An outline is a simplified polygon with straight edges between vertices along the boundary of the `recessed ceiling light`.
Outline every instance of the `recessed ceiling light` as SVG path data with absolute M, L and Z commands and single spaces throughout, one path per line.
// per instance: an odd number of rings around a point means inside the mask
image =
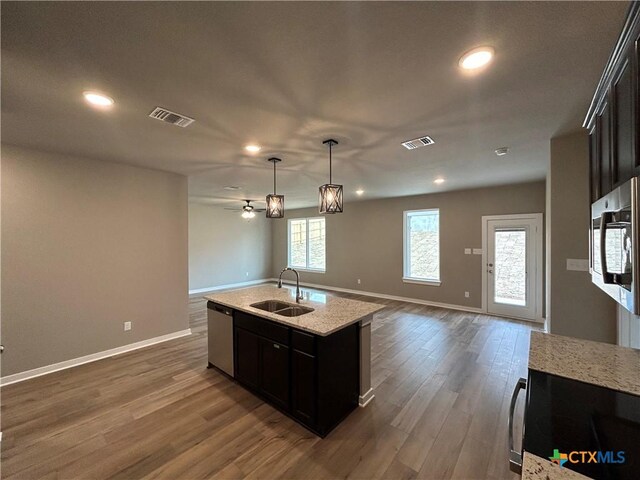
M 475 48 L 465 53 L 459 60 L 459 66 L 465 70 L 474 70 L 486 66 L 492 59 L 495 52 L 492 47 L 485 46 L 476 48 Z
M 238 186 L 223 186 L 224 190 L 233 191 L 241 190 L 240 189 L 240 187 Z
M 434 183 L 439 184 L 441 184 L 445 182 L 445 179 L 443 178 L 438 178 L 434 180 Z
M 365 190 L 359 189 L 355 191 L 355 193 L 360 196 L 363 195 L 364 191 Z
M 501 147 L 497 149 L 496 148 L 495 152 L 497 156 L 503 156 L 507 154 L 509 150 L 509 148 L 507 147 Z
M 113 105 L 114 101 L 112 98 L 97 92 L 90 91 L 86 91 L 82 93 L 84 97 L 87 102 L 94 106 L 103 107 L 109 107 Z
M 259 145 L 251 144 L 245 146 L 245 150 L 252 153 L 256 153 L 260 151 L 261 149 L 261 148 Z

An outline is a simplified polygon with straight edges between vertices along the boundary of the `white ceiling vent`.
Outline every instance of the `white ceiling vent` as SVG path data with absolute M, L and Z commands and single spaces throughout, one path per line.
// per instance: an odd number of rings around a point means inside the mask
M 194 119 L 168 110 L 164 108 L 160 107 L 156 107 L 148 116 L 162 121 L 168 123 L 182 127 L 186 127 L 195 121 Z
M 419 138 L 403 142 L 401 145 L 410 150 L 434 144 L 434 140 L 428 136 L 424 136 Z

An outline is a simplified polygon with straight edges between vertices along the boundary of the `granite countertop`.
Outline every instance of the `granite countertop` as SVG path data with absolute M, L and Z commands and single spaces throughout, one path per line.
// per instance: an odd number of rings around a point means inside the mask
M 532 331 L 531 336 L 529 358 L 529 368 L 535 370 L 600 386 L 640 396 L 640 350 L 563 336 Z
M 522 480 L 582 480 L 589 478 L 568 468 L 563 468 L 547 459 L 542 458 L 525 451 L 523 462 L 522 471 Z
M 251 307 L 251 304 L 267 300 L 278 300 L 295 305 L 295 288 L 284 286 L 280 288 L 273 284 L 268 284 L 207 295 L 203 298 L 219 304 L 322 336 L 327 336 L 349 325 L 356 323 L 366 317 L 384 308 L 384 305 L 336 297 L 321 293 L 310 293 L 307 300 L 305 290 L 305 298 L 299 305 L 313 308 L 315 311 L 296 317 L 286 317 Z

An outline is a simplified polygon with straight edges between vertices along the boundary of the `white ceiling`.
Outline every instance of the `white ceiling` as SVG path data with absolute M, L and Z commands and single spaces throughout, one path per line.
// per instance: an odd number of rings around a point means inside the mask
M 545 175 L 551 136 L 579 128 L 600 75 L 622 25 L 628 2 L 328 2 L 193 2 L 86 2 L 80 3 L 2 2 L 2 142 L 188 174 L 191 198 L 226 205 L 234 198 L 262 198 L 273 189 L 270 156 L 281 156 L 278 185 L 288 207 L 310 206 L 317 203 L 317 187 L 328 180 L 328 153 L 321 140 L 334 136 L 341 144 L 334 148 L 334 182 L 345 184 L 345 202 L 355 200 L 354 190 L 363 187 L 367 199 L 542 179 Z M 479 76 L 463 75 L 456 65 L 461 53 L 480 44 L 496 48 L 495 62 Z M 193 117 L 197 121 L 185 130 L 146 117 L 158 105 Z M 117 101 L 109 113 L 90 109 L 80 95 L 86 89 L 103 90 Z M 401 147 L 400 142 L 425 134 L 432 136 L 437 144 L 411 152 Z M 264 146 L 260 154 L 247 154 L 242 147 L 252 141 Z M 495 148 L 509 145 L 511 154 L 497 158 Z M 241 185 L 242 191 L 226 192 L 224 185 Z M 447 179 L 443 185 L 432 184 L 438 175 Z

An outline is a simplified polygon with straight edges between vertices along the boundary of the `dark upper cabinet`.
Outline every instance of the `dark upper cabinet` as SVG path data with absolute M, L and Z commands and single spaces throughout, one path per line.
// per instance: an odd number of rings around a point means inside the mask
M 600 189 L 601 195 L 605 195 L 612 190 L 613 180 L 614 175 L 612 167 L 611 148 L 611 119 L 609 102 L 605 101 L 602 106 L 602 109 L 596 120 L 596 128 L 599 134 L 599 155 L 598 159 L 600 174 Z
M 638 136 L 640 132 L 640 122 L 639 93 L 640 88 L 639 73 L 640 58 L 638 44 L 640 37 L 640 2 L 632 2 L 622 31 L 602 75 L 583 126 L 589 130 L 590 140 L 590 190 L 592 203 L 635 176 L 640 175 L 640 142 Z
M 591 203 L 593 203 L 602 196 L 601 193 L 600 174 L 599 149 L 599 138 L 597 129 L 594 126 L 589 135 L 590 168 L 590 193 Z
M 632 77 L 633 66 L 631 60 L 631 56 L 627 56 L 614 79 L 611 95 L 614 108 L 611 122 L 612 142 L 611 146 L 612 184 L 614 188 L 632 177 L 634 172 L 635 164 L 635 126 L 634 116 L 635 110 L 633 101 L 634 97 L 634 85 Z

